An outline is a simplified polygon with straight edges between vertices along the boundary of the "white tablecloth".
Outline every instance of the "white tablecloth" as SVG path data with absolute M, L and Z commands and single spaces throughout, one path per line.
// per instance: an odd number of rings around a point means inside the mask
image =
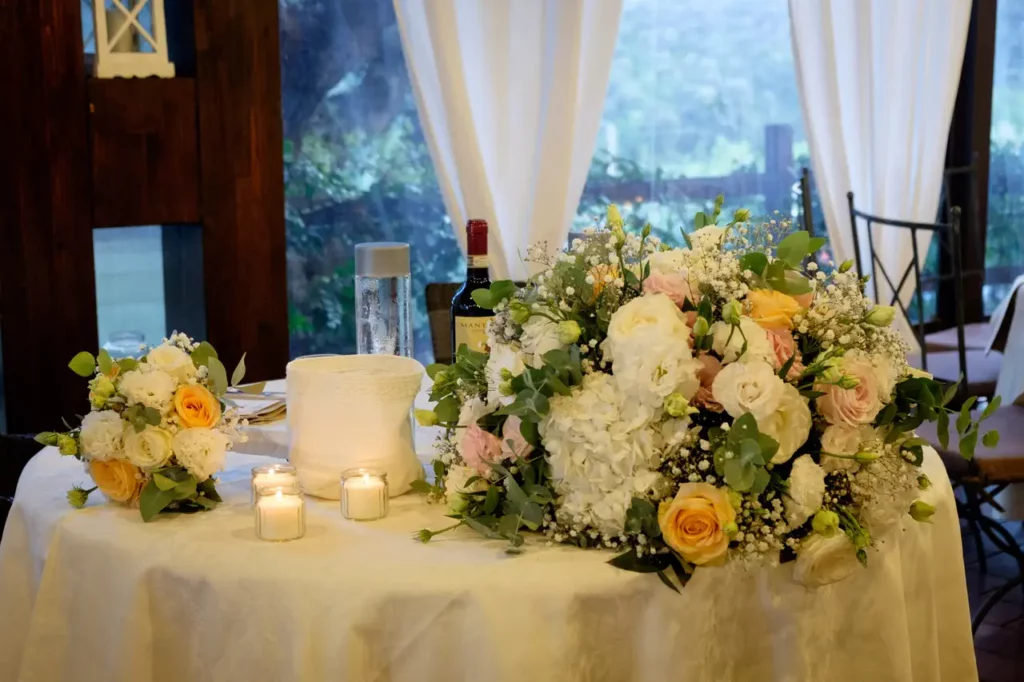
M 342 520 L 336 505 L 309 499 L 308 537 L 292 543 L 265 543 L 255 539 L 249 500 L 249 469 L 266 458 L 232 453 L 219 486 L 226 503 L 214 511 L 189 517 L 167 516 L 145 525 L 135 511 L 93 502 L 83 510 L 70 510 L 63 497 L 69 483 L 84 482 L 80 464 L 46 448 L 30 462 L 20 481 L 0 550 L 0 680 L 5 682 L 286 681 L 526 680 L 821 681 L 976 681 L 958 525 L 947 480 L 936 454 L 928 452 L 925 470 L 938 487 L 939 509 L 933 524 L 910 524 L 882 554 L 872 552 L 869 567 L 842 583 L 811 591 L 791 582 L 789 566 L 748 572 L 740 568 L 700 569 L 681 596 L 673 594 L 654 577 L 621 572 L 605 564 L 608 553 L 534 544 L 520 557 L 507 556 L 500 545 L 462 530 L 423 546 L 409 538 L 417 528 L 445 526 L 443 510 L 413 495 L 393 500 L 389 518 L 364 524 Z

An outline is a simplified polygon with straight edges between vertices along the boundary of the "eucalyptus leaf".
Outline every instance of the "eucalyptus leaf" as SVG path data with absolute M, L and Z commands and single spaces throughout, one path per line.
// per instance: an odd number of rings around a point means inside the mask
M 761 276 L 768 265 L 768 258 L 765 254 L 758 252 L 751 252 L 741 257 L 739 263 L 742 270 L 748 270 L 759 276 Z
M 217 396 L 223 395 L 226 391 L 228 387 L 228 380 L 226 370 L 224 366 L 216 356 L 212 356 L 207 359 L 208 371 L 213 393 Z
M 627 551 L 610 559 L 608 563 L 617 568 L 624 570 L 641 573 L 656 573 L 663 570 L 671 564 L 670 554 L 646 554 L 641 557 L 637 555 L 635 549 L 632 548 Z
M 43 445 L 50 446 L 56 446 L 58 442 L 58 434 L 54 432 L 41 432 L 34 437 L 35 441 Z
M 140 495 L 139 499 L 141 516 L 145 522 L 151 521 L 173 501 L 174 497 L 171 491 L 160 490 L 152 478 L 144 488 Z
M 724 467 L 724 477 L 727 484 L 730 487 L 739 492 L 745 492 L 751 488 L 756 478 L 756 468 L 754 465 L 742 462 L 734 458 L 726 460 Z
M 757 465 L 762 463 L 762 449 L 760 443 L 755 439 L 746 439 L 740 442 L 739 457 L 743 464 Z
M 470 294 L 473 301 L 480 307 L 488 310 L 493 309 L 497 302 L 494 299 L 489 289 L 476 289 Z
M 425 480 L 419 479 L 411 482 L 410 485 L 411 489 L 417 493 L 428 494 L 434 491 L 435 487 Z
M 1000 439 L 1000 432 L 992 430 L 985 433 L 982 438 L 983 445 L 988 448 L 994 448 L 998 446 Z
M 1000 407 L 1002 398 L 997 394 L 986 406 L 981 415 L 979 421 L 982 421 L 990 417 Z
M 770 482 L 771 476 L 768 471 L 763 468 L 757 468 L 755 471 L 754 481 L 751 486 L 751 492 L 755 494 L 759 494 L 765 490 Z
M 960 436 L 964 435 L 971 423 L 971 418 L 970 409 L 973 405 L 976 399 L 973 395 L 962 406 L 956 421 L 956 425 L 957 431 Z
M 656 574 L 664 585 L 665 585 L 677 593 L 680 593 L 680 590 L 676 587 L 668 576 L 665 570 L 659 570 Z
M 201 341 L 190 354 L 191 359 L 196 367 L 203 366 L 207 366 L 210 358 L 218 358 L 217 353 L 213 346 L 207 341 Z
M 113 361 L 109 353 L 105 349 L 101 349 L 96 357 L 97 365 L 101 373 L 109 375 L 113 368 Z
M 134 358 L 128 357 L 117 359 L 117 364 L 121 373 L 123 373 L 137 369 L 139 363 Z
M 246 370 L 245 361 L 246 353 L 243 353 L 238 363 L 231 376 L 231 386 L 238 386 L 244 378 Z
M 462 518 L 463 522 L 478 533 L 489 539 L 504 539 L 503 536 L 477 519 L 472 518 L 467 516 Z
M 453 395 L 444 398 L 437 403 L 434 408 L 434 412 L 441 423 L 457 423 L 460 415 L 460 405 L 457 397 Z
M 259 394 L 263 393 L 268 383 L 265 381 L 237 386 L 237 389 L 243 393 L 250 394 Z
M 484 510 L 486 514 L 493 514 L 496 509 L 497 509 L 499 501 L 499 491 L 498 486 L 490 485 L 487 490 L 484 505 Z
M 978 439 L 978 431 L 975 429 L 960 438 L 959 449 L 960 453 L 964 458 L 969 460 L 973 459 Z
M 161 423 L 161 414 L 157 409 L 150 407 L 145 407 L 143 414 L 143 419 L 145 420 L 146 424 L 156 426 Z
M 428 376 L 431 380 L 434 380 L 437 374 L 449 368 L 449 365 L 438 363 L 432 363 L 425 368 Z
M 86 351 L 82 351 L 74 356 L 71 360 L 68 365 L 73 372 L 82 377 L 90 377 L 96 372 L 96 360 L 92 354 Z
M 152 479 L 157 488 L 162 491 L 169 491 L 174 489 L 178 484 L 178 482 L 169 478 L 161 473 L 154 473 Z
M 799 267 L 804 259 L 810 252 L 810 239 L 808 231 L 797 231 L 784 238 L 778 245 L 776 251 L 777 258 L 781 260 L 791 267 L 795 268 Z
M 947 450 L 949 446 L 949 415 L 944 409 L 940 409 L 937 416 L 936 425 L 937 435 L 941 449 Z

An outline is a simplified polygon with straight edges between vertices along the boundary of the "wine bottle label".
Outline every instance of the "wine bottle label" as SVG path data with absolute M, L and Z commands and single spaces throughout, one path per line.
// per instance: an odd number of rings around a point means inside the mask
M 465 343 L 472 351 L 487 352 L 487 324 L 492 318 L 491 316 L 481 317 L 475 317 L 455 316 L 455 345 L 456 351 Z
M 467 258 L 467 266 L 471 268 L 484 268 L 489 266 L 488 256 L 486 254 L 482 255 L 469 255 Z

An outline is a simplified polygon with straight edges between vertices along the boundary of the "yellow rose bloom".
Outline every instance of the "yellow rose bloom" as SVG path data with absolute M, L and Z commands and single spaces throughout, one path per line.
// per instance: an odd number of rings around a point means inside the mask
M 593 296 L 595 300 L 599 297 L 606 286 L 609 282 L 604 281 L 606 276 L 610 276 L 612 280 L 617 279 L 620 275 L 619 269 L 616 265 L 599 264 L 591 268 L 587 274 L 593 278 Z
M 89 462 L 89 473 L 99 490 L 110 500 L 125 503 L 133 501 L 141 490 L 143 481 L 138 469 L 125 459 L 112 459 L 110 460 L 93 460 Z
M 730 541 L 729 526 L 734 529 L 736 513 L 730 502 L 726 491 L 706 483 L 686 483 L 681 485 L 674 499 L 662 502 L 659 508 L 658 519 L 664 541 L 687 561 L 697 565 L 704 565 L 724 558 Z
M 749 316 L 762 327 L 772 329 L 792 329 L 793 325 L 792 319 L 802 308 L 799 302 L 790 296 L 774 290 L 761 289 L 751 291 L 747 296 L 747 302 L 749 306 Z
M 184 385 L 178 388 L 174 396 L 174 405 L 181 425 L 186 428 L 211 428 L 217 425 L 221 417 L 221 408 L 218 399 L 208 390 L 200 385 Z

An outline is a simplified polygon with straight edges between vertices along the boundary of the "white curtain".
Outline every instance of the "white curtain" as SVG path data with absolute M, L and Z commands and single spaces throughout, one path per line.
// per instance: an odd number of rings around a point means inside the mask
M 550 248 L 562 247 L 571 226 L 594 151 L 617 36 L 622 0 L 394 0 L 405 56 L 414 86 L 417 105 L 447 210 L 460 243 L 465 250 L 464 224 L 468 218 L 488 219 L 492 277 L 522 279 L 528 271 L 521 259 L 532 242 L 547 241 Z
M 846 192 L 853 190 L 857 209 L 886 218 L 930 222 L 936 219 L 942 183 L 947 137 L 959 81 L 971 10 L 971 0 L 789 0 L 794 62 L 814 176 L 824 213 L 833 252 L 838 263 L 855 257 Z M 908 230 L 879 226 L 873 232 L 877 252 L 894 285 L 912 259 L 913 243 Z M 862 262 L 866 274 L 871 274 L 866 227 L 858 220 Z M 892 291 L 880 273 L 875 295 L 883 304 L 891 301 Z M 898 293 L 908 307 L 914 292 L 911 280 Z M 917 238 L 922 263 L 930 241 L 930 232 Z M 908 322 L 899 314 L 896 324 L 909 340 L 913 339 Z

